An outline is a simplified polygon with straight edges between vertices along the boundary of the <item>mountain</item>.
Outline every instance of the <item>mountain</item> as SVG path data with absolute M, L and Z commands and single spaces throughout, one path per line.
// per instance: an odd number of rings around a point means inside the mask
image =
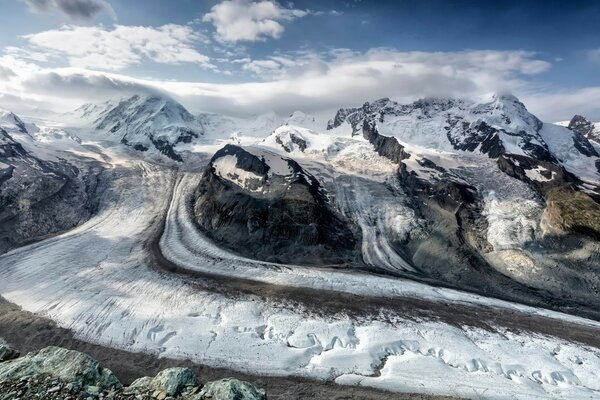
M 569 129 L 583 136 L 588 139 L 593 141 L 600 145 L 600 123 L 593 123 L 584 117 L 580 115 L 575 115 L 570 121 L 566 122 L 565 126 Z
M 108 135 L 119 138 L 120 142 L 142 152 L 151 151 L 157 151 L 176 161 L 183 161 L 182 157 L 176 150 L 176 146 L 181 143 L 188 143 L 204 134 L 204 129 L 201 122 L 189 112 L 180 104 L 171 99 L 150 95 L 143 96 L 137 95 L 115 102 L 108 102 L 100 105 L 88 104 L 81 107 L 74 113 L 81 118 L 90 121 L 95 130 L 104 132 Z
M 410 104 L 402 105 L 388 99 L 381 99 L 357 108 L 341 108 L 327 126 L 328 130 L 343 130 L 346 125 L 353 136 L 362 133 L 366 121 L 381 136 L 395 138 L 398 142 L 409 146 L 458 154 L 464 152 L 484 154 L 494 159 L 507 155 L 525 157 L 563 167 L 585 181 L 599 181 L 600 171 L 596 166 L 598 162 L 598 153 L 588 139 L 569 130 L 553 124 L 546 124 L 527 111 L 526 107 L 516 97 L 509 95 L 495 95 L 490 98 L 475 102 L 461 99 L 423 99 Z
M 596 388 L 594 354 L 599 326 L 585 317 L 600 321 L 600 204 L 597 144 L 578 129 L 543 123 L 514 96 L 499 95 L 480 100 L 431 98 L 403 104 L 386 98 L 332 112 L 329 125 L 299 111 L 284 119 L 273 113 L 245 119 L 213 114 L 189 115 L 168 99 L 140 96 L 79 108 L 78 122 L 38 120 L 38 133 L 23 119 L 6 112 L 0 136 L 0 283 L 2 295 L 24 309 L 6 323 L 12 338 L 22 336 L 21 325 L 33 332 L 38 324 L 19 323 L 21 312 L 42 312 L 51 335 L 98 343 L 95 354 L 109 353 L 101 345 L 245 370 L 300 375 L 350 384 L 383 378 L 404 383 L 406 375 L 417 376 L 418 388 L 433 370 L 433 382 L 473 380 L 491 396 L 584 398 Z M 195 136 L 187 131 L 192 125 L 204 128 Z M 465 390 L 450 394 L 467 398 L 474 393 Z M 182 162 L 164 163 L 163 153 Z
M 21 142 L 16 139 L 4 129 L 0 127 L 0 252 L 22 244 L 29 240 L 72 228 L 91 216 L 97 205 L 96 193 L 98 168 L 94 166 L 79 168 L 64 159 L 54 161 L 46 160 L 27 150 Z M 27 133 L 26 123 L 10 112 L 7 119 L 3 119 L 2 126 L 11 127 L 19 133 L 27 136 L 28 143 L 35 140 Z M 15 125 L 6 124 L 8 120 Z
M 27 134 L 28 132 L 26 125 L 18 116 L 8 110 L 0 109 L 0 128 L 10 131 L 13 130 L 17 131 L 21 133 Z
M 552 157 L 540 133 L 543 123 L 527 111 L 524 105 L 513 96 L 494 96 L 486 101 L 474 102 L 458 99 L 423 99 L 407 105 L 401 105 L 389 99 L 381 99 L 357 108 L 340 109 L 328 124 L 327 129 L 335 129 L 346 123 L 351 126 L 353 135 L 358 134 L 365 120 L 374 123 L 381 134 L 394 137 L 409 144 L 449 151 L 460 150 L 473 152 L 477 151 L 495 157 L 505 153 L 525 155 L 552 161 Z
M 197 188 L 194 206 L 196 221 L 214 240 L 246 256 L 267 261 L 288 263 L 297 262 L 312 264 L 342 263 L 356 257 L 356 241 L 350 223 L 333 209 L 320 182 L 293 160 L 259 148 L 237 146 L 228 144 L 214 154 Z

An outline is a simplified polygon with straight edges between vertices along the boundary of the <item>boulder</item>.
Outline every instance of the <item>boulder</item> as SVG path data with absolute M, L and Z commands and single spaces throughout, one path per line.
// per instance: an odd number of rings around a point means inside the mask
M 13 349 L 6 345 L 1 345 L 0 343 L 0 362 L 11 360 L 18 358 L 20 354 L 19 352 Z
M 194 397 L 194 400 L 266 400 L 267 398 L 265 390 L 258 388 L 247 382 L 231 378 L 226 378 L 221 380 L 209 382 L 205 384 L 199 394 Z
M 154 377 L 143 377 L 136 380 L 129 386 L 129 389 L 152 392 L 158 392 L 163 393 L 168 396 L 178 396 L 190 389 L 199 385 L 198 379 L 190 368 L 170 368 L 162 371 Z
M 75 351 L 51 346 L 38 351 L 29 353 L 23 357 L 9 361 L 4 362 L 0 364 L 0 381 L 20 379 L 35 375 L 49 375 L 65 382 L 72 383 L 83 388 L 94 386 L 104 389 L 118 389 L 122 387 L 121 383 L 109 369 L 103 368 L 101 364 L 89 355 Z

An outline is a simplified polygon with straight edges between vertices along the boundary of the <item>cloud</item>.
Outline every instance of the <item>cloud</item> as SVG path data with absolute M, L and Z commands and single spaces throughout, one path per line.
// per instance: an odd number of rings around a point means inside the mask
M 204 40 L 203 36 L 196 32 L 189 26 L 170 24 L 157 27 L 131 26 L 115 25 L 111 30 L 100 26 L 87 27 L 79 26 L 64 26 L 60 29 L 50 30 L 24 36 L 30 45 L 26 48 L 22 49 L 13 48 L 8 52 L 14 54 L 24 53 L 26 59 L 28 54 L 44 55 L 49 59 L 62 59 L 66 58 L 70 66 L 77 67 L 110 70 L 120 70 L 139 63 L 146 59 L 159 63 L 168 64 L 195 63 L 207 68 L 213 68 L 209 61 L 209 57 L 198 52 L 194 47 Z
M 18 76 L 0 83 L 0 92 L 36 94 L 39 100 L 55 106 L 74 106 L 90 100 L 122 96 L 137 92 L 161 92 L 176 98 L 192 111 L 209 111 L 242 116 L 270 111 L 286 114 L 298 109 L 308 112 L 316 112 L 357 105 L 382 97 L 389 97 L 406 103 L 424 97 L 475 97 L 495 91 L 512 91 L 518 96 L 530 93 L 532 88 L 527 77 L 549 70 L 551 64 L 536 57 L 535 53 L 523 51 L 406 52 L 389 49 L 375 49 L 361 53 L 341 49 L 322 54 L 306 52 L 302 55 L 275 55 L 267 60 L 241 61 L 242 68 L 271 71 L 273 78 L 247 83 L 223 84 L 135 79 L 124 75 L 76 68 L 43 69 L 21 64 L 7 64 L 0 59 L 0 63 L 12 69 Z M 540 97 L 533 98 L 535 110 L 539 110 Z
M 116 20 L 116 15 L 109 3 L 104 0 L 23 0 L 31 11 L 38 13 L 49 13 L 57 11 L 71 19 L 76 20 L 92 20 L 101 13 L 109 14 L 112 18 Z
M 270 73 L 274 71 L 278 71 L 282 66 L 277 62 L 273 60 L 255 60 L 253 61 L 249 60 L 243 65 L 243 69 L 250 71 L 258 75 L 264 74 L 266 72 Z
M 203 21 L 212 23 L 216 29 L 218 39 L 225 42 L 252 41 L 261 41 L 270 38 L 279 38 L 284 31 L 283 21 L 290 21 L 308 15 L 310 11 L 283 7 L 274 0 L 266 0 L 255 2 L 248 0 L 226 0 L 212 7 L 210 12 L 204 15 Z
M 576 114 L 582 115 L 594 121 L 600 121 L 600 87 L 587 87 L 577 89 L 561 90 L 553 92 L 543 91 L 523 95 L 521 100 L 527 105 L 530 111 L 545 121 L 554 122 L 565 120 L 569 120 Z

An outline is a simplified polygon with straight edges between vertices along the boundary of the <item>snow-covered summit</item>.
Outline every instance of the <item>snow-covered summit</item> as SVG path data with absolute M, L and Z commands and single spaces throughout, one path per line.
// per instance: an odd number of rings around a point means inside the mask
M 298 126 L 288 125 L 282 125 L 275 130 L 260 143 L 263 145 L 277 149 L 282 149 L 287 153 L 291 153 L 297 155 L 300 153 L 321 153 L 326 152 L 333 144 L 335 140 L 331 136 Z
M 86 104 L 75 111 L 83 120 L 87 120 L 95 130 L 105 133 L 110 137 L 115 137 L 122 143 L 130 146 L 139 151 L 157 150 L 161 153 L 177 161 L 182 161 L 181 157 L 173 147 L 180 143 L 188 143 L 204 134 L 204 129 L 201 122 L 179 103 L 169 98 L 152 95 L 137 95 L 118 101 L 110 101 L 100 104 Z
M 9 132 L 25 134 L 27 135 L 38 131 L 38 127 L 34 124 L 25 122 L 18 116 L 14 113 L 5 109 L 0 108 L 0 128 L 1 128 Z
M 528 111 L 524 105 L 513 95 L 494 95 L 477 101 L 461 99 L 429 98 L 421 99 L 409 104 L 400 104 L 387 98 L 364 104 L 363 107 L 340 109 L 328 125 L 328 129 L 334 129 L 346 124 L 351 126 L 353 134 L 359 134 L 365 120 L 375 124 L 381 135 L 392 136 L 401 142 L 424 148 L 454 152 L 458 151 L 479 152 L 494 157 L 505 153 L 523 155 L 548 160 L 553 159 L 539 133 L 543 123 Z
M 565 126 L 569 129 L 585 137 L 589 140 L 595 141 L 600 146 L 600 123 L 595 123 L 590 121 L 583 116 L 579 115 L 575 115 L 570 121 L 564 121 L 564 124 L 561 126 Z M 560 123 L 556 123 L 560 125 Z

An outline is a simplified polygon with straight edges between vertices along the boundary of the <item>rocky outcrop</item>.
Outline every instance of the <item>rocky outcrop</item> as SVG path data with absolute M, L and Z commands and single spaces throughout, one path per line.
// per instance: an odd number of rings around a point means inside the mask
M 575 115 L 570 121 L 567 127 L 572 131 L 576 133 L 578 137 L 583 138 L 587 140 L 577 139 L 575 144 L 578 148 L 583 146 L 583 148 L 589 150 L 589 140 L 592 140 L 600 144 L 600 129 L 597 128 L 597 124 L 593 123 L 586 118 L 580 115 Z M 594 151 L 594 155 L 598 156 L 597 151 L 591 146 Z M 582 145 L 576 142 L 583 142 Z
M 188 368 L 170 368 L 162 371 L 154 377 L 143 377 L 136 380 L 129 386 L 129 391 L 150 391 L 154 393 L 159 392 L 172 397 L 179 396 L 199 386 L 198 380 L 193 371 Z
M 498 158 L 497 163 L 500 169 L 508 175 L 527 183 L 539 193 L 544 198 L 550 189 L 557 187 L 563 186 L 568 183 L 576 182 L 578 179 L 568 172 L 562 167 L 550 162 L 546 162 L 528 157 L 512 154 L 508 155 L 503 155 Z
M 93 163 L 83 169 L 64 161 L 49 161 L 38 158 L 28 152 L 4 130 L 0 129 L 0 253 L 31 240 L 71 228 L 86 220 L 94 214 L 97 208 L 98 178 L 103 170 L 100 166 Z
M 0 362 L 11 360 L 18 358 L 20 354 L 17 350 L 13 349 L 9 346 L 0 344 Z
M 197 398 L 198 400 L 203 399 L 237 400 L 267 400 L 266 392 L 262 389 L 257 388 L 249 383 L 230 378 L 226 378 L 221 380 L 207 383 L 202 389 Z
M 276 262 L 315 264 L 332 263 L 342 263 L 355 258 L 357 251 L 357 244 L 351 224 L 334 209 L 319 181 L 291 159 L 249 148 L 227 145 L 214 155 L 196 190 L 194 204 L 195 219 L 200 228 L 216 242 L 241 254 L 252 258 Z
M 36 375 L 48 375 L 65 382 L 71 383 L 75 387 L 85 391 L 89 390 L 94 391 L 119 389 L 123 387 L 115 375 L 109 370 L 104 368 L 94 359 L 86 354 L 58 347 L 48 347 L 38 351 L 30 353 L 21 358 L 0 363 L 0 380 L 17 380 Z
M 592 133 L 594 129 L 593 124 L 589 120 L 584 117 L 580 115 L 575 115 L 570 121 L 567 128 L 583 136 L 588 138 Z
M 136 380 L 128 387 L 124 387 L 115 375 L 87 354 L 58 347 L 48 347 L 43 349 L 9 361 L 0 361 L 0 400 L 33 399 L 58 400 L 72 399 L 155 400 L 266 400 L 266 392 L 247 382 L 231 378 L 201 384 L 193 371 L 187 368 L 171 368 L 161 371 L 154 377 L 143 377 Z M 0 355 L 5 347 L 0 346 Z
M 400 144 L 396 138 L 380 135 L 377 129 L 376 124 L 368 120 L 364 120 L 363 125 L 363 137 L 369 141 L 374 146 L 376 153 L 396 163 L 400 163 L 400 161 L 409 157 L 411 155 L 404 151 L 404 147 Z
M 565 186 L 556 187 L 549 190 L 546 199 L 547 206 L 544 213 L 546 223 L 555 228 L 566 233 L 573 232 L 583 234 L 600 241 L 600 205 L 584 192 L 577 190 L 571 185 L 563 185 Z
M 289 135 L 289 141 L 284 142 L 279 134 L 275 139 L 277 143 L 282 146 L 283 149 L 288 153 L 292 152 L 297 148 L 303 152 L 307 148 L 307 144 L 305 140 L 297 134 L 291 132 L 287 135 Z

